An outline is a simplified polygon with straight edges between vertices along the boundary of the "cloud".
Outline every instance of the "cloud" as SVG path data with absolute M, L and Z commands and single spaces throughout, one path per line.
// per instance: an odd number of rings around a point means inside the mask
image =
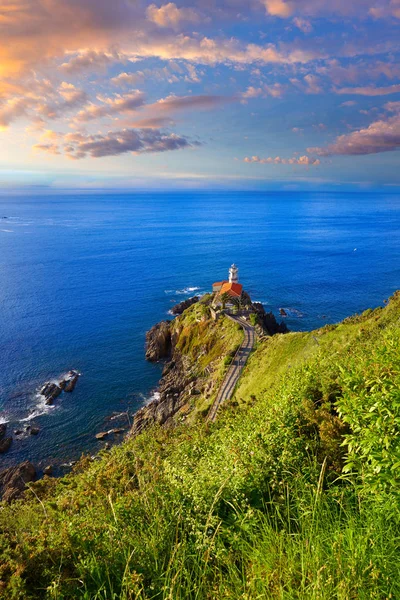
M 146 106 L 146 109 L 153 112 L 174 113 L 178 111 L 195 110 L 209 110 L 223 105 L 230 102 L 234 101 L 234 98 L 229 96 L 210 95 L 177 96 L 173 95 L 168 96 L 168 97 L 161 99 L 154 103 Z
M 378 96 L 390 95 L 391 94 L 400 93 L 400 84 L 390 86 L 382 87 L 369 86 L 359 87 L 349 87 L 337 89 L 334 90 L 336 94 L 347 95 L 360 95 L 373 97 Z
M 365 155 L 393 151 L 400 149 L 400 101 L 386 104 L 386 109 L 395 113 L 394 115 L 371 123 L 369 127 L 358 130 L 351 133 L 339 136 L 334 143 L 324 148 L 308 148 L 307 151 L 320 156 L 345 155 Z
M 112 97 L 97 96 L 97 98 L 102 104 L 98 105 L 91 103 L 86 106 L 75 116 L 74 120 L 80 122 L 87 122 L 93 120 L 131 112 L 144 105 L 145 99 L 145 94 L 139 90 L 133 90 L 132 92 L 122 95 L 116 94 Z
M 310 33 L 313 31 L 313 27 L 310 21 L 306 19 L 299 17 L 295 17 L 293 20 L 294 25 L 299 29 L 305 33 Z
M 298 78 L 291 78 L 290 83 L 300 91 L 306 94 L 319 94 L 323 92 L 321 85 L 321 81 L 319 77 L 313 74 L 308 74 L 304 76 L 303 80 L 299 80 Z
M 202 20 L 200 16 L 193 8 L 178 8 L 176 4 L 171 2 L 158 8 L 154 3 L 147 7 L 146 14 L 148 19 L 156 24 L 160 27 L 170 27 L 177 30 L 183 22 L 198 23 Z
M 273 16 L 281 17 L 282 18 L 286 18 L 292 15 L 293 11 L 292 3 L 288 3 L 283 0 L 264 0 L 263 4 L 264 3 L 267 13 Z
M 131 129 L 125 129 L 117 131 L 111 131 L 106 134 L 87 135 L 79 133 L 68 134 L 60 138 L 58 143 L 40 143 L 34 146 L 34 150 L 44 151 L 51 154 L 63 153 L 71 159 L 82 159 L 87 157 L 98 158 L 109 156 L 117 156 L 128 152 L 137 154 L 163 152 L 199 146 L 199 142 L 194 142 L 183 136 L 179 136 L 173 133 L 164 133 L 159 130 Z
M 346 101 L 342 103 L 341 102 L 340 107 L 352 107 L 358 104 L 354 101 Z
M 317 166 L 321 164 L 319 159 L 304 155 L 304 156 L 289 158 L 282 158 L 278 156 L 275 157 L 261 158 L 259 156 L 245 157 L 244 162 L 248 163 L 271 164 L 295 165 L 308 166 Z
M 104 70 L 108 67 L 116 63 L 126 64 L 128 62 L 136 62 L 136 59 L 125 54 L 115 49 L 108 52 L 85 49 L 77 52 L 67 53 L 67 58 L 70 54 L 73 56 L 59 66 L 60 71 L 70 74 L 76 74 L 82 71 L 89 69 L 93 71 L 98 70 Z
M 38 119 L 44 123 L 43 118 L 56 119 L 81 105 L 87 101 L 87 95 L 84 91 L 77 88 L 72 84 L 63 81 L 55 90 L 47 80 L 39 81 L 34 80 L 30 82 L 30 91 L 26 90 L 24 94 L 14 96 L 0 102 L 0 125 L 4 128 L 9 126 L 12 122 L 18 118 L 24 117 L 39 122 Z
M 239 94 L 239 97 L 246 103 L 247 100 L 252 99 L 259 97 L 265 97 L 270 96 L 275 98 L 279 98 L 283 96 L 286 91 L 287 87 L 280 83 L 275 83 L 273 84 L 264 84 L 260 87 L 249 86 L 245 91 Z
M 115 85 L 119 87 L 127 87 L 132 85 L 136 85 L 136 84 L 145 80 L 145 73 L 142 71 L 138 71 L 134 73 L 129 73 L 123 72 L 116 76 L 111 79 L 111 82 Z
M 381 18 L 391 16 L 400 18 L 400 4 L 399 0 L 376 0 L 380 4 L 375 7 L 371 7 L 371 0 L 339 0 L 260 0 L 265 7 L 268 14 L 282 18 L 288 18 L 295 14 L 317 17 L 331 15 L 342 15 L 347 16 L 360 15 L 364 17 L 369 14 L 376 18 Z
M 339 86 L 345 83 L 357 83 L 363 80 L 378 80 L 384 77 L 391 80 L 400 78 L 400 65 L 392 62 L 387 62 L 380 60 L 357 60 L 357 62 L 348 64 L 344 66 L 336 59 L 329 59 L 325 65 L 318 65 L 316 68 L 316 73 L 322 76 L 328 77 L 335 85 Z

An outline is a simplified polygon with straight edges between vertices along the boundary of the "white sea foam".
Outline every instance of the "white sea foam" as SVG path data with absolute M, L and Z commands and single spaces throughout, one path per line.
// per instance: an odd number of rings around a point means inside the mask
M 32 412 L 26 417 L 20 420 L 20 422 L 28 422 L 38 417 L 49 413 L 56 408 L 54 405 L 46 405 L 46 398 L 38 392 L 35 397 L 37 401 L 36 405 Z
M 0 425 L 3 424 L 7 424 L 9 421 L 9 419 L 5 416 L 0 416 Z
M 14 230 L 3 229 L 0 230 L 0 231 L 10 233 L 14 232 L 12 231 Z
M 187 287 L 180 290 L 164 290 L 165 294 L 170 295 L 187 295 L 199 290 L 200 290 L 200 287 L 194 286 L 192 287 Z
M 153 401 L 158 401 L 160 398 L 160 392 L 156 391 L 154 391 L 151 395 L 146 401 L 146 404 L 150 404 Z

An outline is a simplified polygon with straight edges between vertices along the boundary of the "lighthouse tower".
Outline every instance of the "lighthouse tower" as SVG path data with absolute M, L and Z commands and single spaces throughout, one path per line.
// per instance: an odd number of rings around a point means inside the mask
M 238 283 L 238 267 L 234 264 L 232 264 L 229 270 L 229 283 Z

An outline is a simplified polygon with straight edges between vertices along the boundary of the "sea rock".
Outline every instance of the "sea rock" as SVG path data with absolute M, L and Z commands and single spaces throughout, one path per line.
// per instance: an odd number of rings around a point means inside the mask
M 35 480 L 36 476 L 36 471 L 33 465 L 28 460 L 16 466 L 9 468 L 1 472 L 0 473 L 0 491 L 3 501 L 9 502 L 20 496 L 26 487 L 27 483 Z
M 6 437 L 1 440 L 0 441 L 0 454 L 7 452 L 11 445 L 12 441 L 12 437 Z
M 39 392 L 45 399 L 45 405 L 49 405 L 53 404 L 54 399 L 58 397 L 62 393 L 62 388 L 54 382 L 46 382 L 42 387 Z
M 72 392 L 74 389 L 80 375 L 78 371 L 74 370 L 70 370 L 67 374 L 61 381 L 60 383 L 60 387 L 66 392 Z
M 125 431 L 124 430 L 123 428 L 116 428 L 111 430 L 111 432 L 114 434 L 121 434 Z
M 14 433 L 16 435 L 22 435 L 24 433 L 23 430 L 17 429 L 19 430 L 15 430 Z
M 278 333 L 287 333 L 289 330 L 284 322 L 278 323 L 273 313 L 272 312 L 266 313 L 263 305 L 257 302 L 253 302 L 252 305 L 253 310 L 255 311 L 258 317 L 263 329 L 268 335 L 272 336 Z
M 40 431 L 39 427 L 33 426 L 30 429 L 30 434 L 33 435 L 38 435 Z
M 44 468 L 43 473 L 44 475 L 51 476 L 53 473 L 53 469 L 52 465 L 49 465 Z
M 2 440 L 5 436 L 7 429 L 7 424 L 5 423 L 1 424 L 0 425 L 0 440 Z
M 146 334 L 146 359 L 153 362 L 169 356 L 171 351 L 171 334 L 170 321 L 166 320 L 167 321 L 162 321 L 153 326 Z
M 171 313 L 174 315 L 180 315 L 188 308 L 199 301 L 199 296 L 195 296 L 193 297 L 185 300 L 177 304 L 171 308 Z
M 107 432 L 101 432 L 95 435 L 96 439 L 101 440 L 105 439 L 109 434 L 108 430 Z
M 287 313 L 285 309 L 283 308 L 279 308 L 279 312 L 281 316 L 286 317 L 287 317 Z

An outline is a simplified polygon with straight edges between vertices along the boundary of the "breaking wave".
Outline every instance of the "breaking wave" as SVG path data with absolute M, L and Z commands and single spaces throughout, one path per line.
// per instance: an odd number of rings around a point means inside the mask
M 45 397 L 39 393 L 35 397 L 37 401 L 36 405 L 32 412 L 26 417 L 20 420 L 20 422 L 28 422 L 38 417 L 49 413 L 56 408 L 54 405 L 47 405 Z

